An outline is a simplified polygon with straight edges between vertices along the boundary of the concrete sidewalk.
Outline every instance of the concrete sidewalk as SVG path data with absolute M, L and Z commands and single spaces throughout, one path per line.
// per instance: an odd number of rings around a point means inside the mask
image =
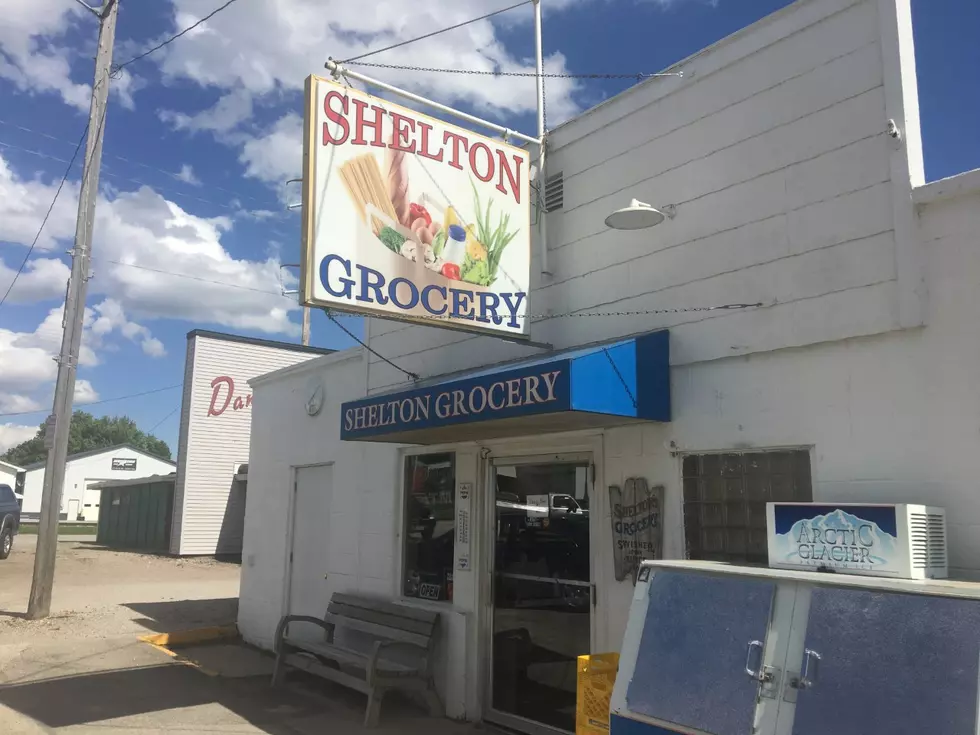
M 268 733 L 272 735 L 357 735 L 370 732 L 376 735 L 461 735 L 475 733 L 475 726 L 428 718 L 420 707 L 391 695 L 385 699 L 380 728 L 365 731 L 361 725 L 365 703 L 363 695 L 297 674 L 276 690 L 269 686 L 270 657 L 236 642 L 198 646 L 180 650 L 181 655 L 200 667 L 177 661 L 164 652 L 128 636 L 108 639 L 7 644 L 0 646 L 0 733 L 72 733 L 116 735 L 121 732 L 162 735 L 171 730 L 199 733 Z

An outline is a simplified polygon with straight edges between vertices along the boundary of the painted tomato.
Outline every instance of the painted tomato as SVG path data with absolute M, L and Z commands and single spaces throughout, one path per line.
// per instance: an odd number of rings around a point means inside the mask
M 460 280 L 460 270 L 459 266 L 453 263 L 445 263 L 442 267 L 441 272 L 443 276 L 452 280 Z

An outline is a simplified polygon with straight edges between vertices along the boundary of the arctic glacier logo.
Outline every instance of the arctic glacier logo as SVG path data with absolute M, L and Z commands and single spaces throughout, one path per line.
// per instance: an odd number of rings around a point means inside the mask
M 798 520 L 785 533 L 775 533 L 770 551 L 771 559 L 778 562 L 818 567 L 822 566 L 864 570 L 882 569 L 897 560 L 897 539 L 874 522 L 864 519 L 838 508 L 828 513 Z

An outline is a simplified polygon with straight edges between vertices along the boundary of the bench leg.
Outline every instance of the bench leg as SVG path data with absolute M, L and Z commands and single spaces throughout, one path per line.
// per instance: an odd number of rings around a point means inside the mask
M 371 728 L 378 726 L 380 715 L 381 703 L 386 690 L 382 688 L 375 687 L 371 689 L 368 695 L 368 700 L 364 722 L 364 727 Z
M 445 713 L 433 682 L 430 678 L 423 693 L 423 697 L 429 710 L 429 714 L 434 717 L 443 717 Z
M 282 680 L 285 654 L 285 646 L 281 646 L 279 651 L 276 656 L 275 661 L 271 684 L 272 687 L 276 687 Z

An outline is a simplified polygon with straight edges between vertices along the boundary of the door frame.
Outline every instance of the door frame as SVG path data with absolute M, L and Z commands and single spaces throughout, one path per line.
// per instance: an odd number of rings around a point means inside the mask
M 496 555 L 496 495 L 494 491 L 495 470 L 497 466 L 543 465 L 552 464 L 586 464 L 590 469 L 588 489 L 590 515 L 589 526 L 591 600 L 589 653 L 594 652 L 598 611 L 598 592 L 596 554 L 591 551 L 596 538 L 597 513 L 593 512 L 598 477 L 597 458 L 602 456 L 601 449 L 572 448 L 568 451 L 549 453 L 533 452 L 533 446 L 527 454 L 504 453 L 497 455 L 490 450 L 485 450 L 483 467 L 479 474 L 482 487 L 478 496 L 483 498 L 484 537 L 483 548 L 484 568 L 479 621 L 480 647 L 485 655 L 479 657 L 483 663 L 480 674 L 481 682 L 480 689 L 483 701 L 482 718 L 489 722 L 533 735 L 569 735 L 566 731 L 518 716 L 493 709 L 492 686 L 493 654 L 493 622 L 494 608 L 493 589 Z
M 285 536 L 284 559 L 284 578 L 282 587 L 281 608 L 280 618 L 289 614 L 289 605 L 291 596 L 293 560 L 292 556 L 295 533 L 296 507 L 296 502 L 298 490 L 298 475 L 300 470 L 322 467 L 335 466 L 335 461 L 323 462 L 289 466 L 289 485 L 287 507 L 287 532 Z

